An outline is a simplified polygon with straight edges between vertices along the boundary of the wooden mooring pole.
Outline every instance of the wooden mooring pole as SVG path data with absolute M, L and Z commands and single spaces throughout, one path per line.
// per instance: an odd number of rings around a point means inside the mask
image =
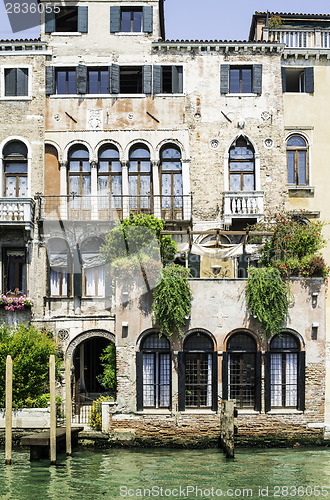
M 10 355 L 8 355 L 6 361 L 6 393 L 5 416 L 6 414 L 5 423 L 5 465 L 11 465 L 12 459 L 12 359 Z
M 71 369 L 70 360 L 67 359 L 65 363 L 65 380 L 66 398 L 65 403 L 66 425 L 66 455 L 72 455 L 71 432 L 72 408 L 71 391 Z
M 55 356 L 51 354 L 49 361 L 49 368 L 50 390 L 50 465 L 56 465 L 56 404 L 55 381 Z
M 235 408 L 235 400 L 223 400 L 221 404 L 220 427 L 220 446 L 224 451 L 227 458 L 234 458 L 234 438 L 235 428 L 234 424 Z

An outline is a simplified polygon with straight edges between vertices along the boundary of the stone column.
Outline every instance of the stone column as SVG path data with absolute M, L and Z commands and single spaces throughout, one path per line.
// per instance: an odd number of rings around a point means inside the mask
M 153 189 L 153 193 L 150 193 L 151 199 L 151 204 L 153 201 L 153 206 L 152 204 L 155 217 L 160 218 L 161 218 L 161 209 L 160 186 L 160 176 L 159 172 L 160 164 L 158 161 L 153 161 L 151 162 L 152 168 Z
M 98 197 L 97 199 L 98 191 L 98 187 L 97 182 L 98 184 L 97 175 L 97 163 L 96 161 L 92 161 L 90 162 L 91 168 L 91 219 L 94 220 L 98 220 Z
M 123 198 L 122 202 L 123 214 L 123 218 L 125 218 L 129 216 L 129 200 L 128 173 L 128 162 L 124 161 L 121 162 L 122 166 L 122 192 Z
M 61 161 L 59 162 L 60 168 L 60 195 L 61 195 L 59 203 L 60 203 L 60 215 L 62 219 L 67 219 L 68 217 L 68 211 L 67 194 L 68 190 L 67 185 L 67 162 L 65 161 Z

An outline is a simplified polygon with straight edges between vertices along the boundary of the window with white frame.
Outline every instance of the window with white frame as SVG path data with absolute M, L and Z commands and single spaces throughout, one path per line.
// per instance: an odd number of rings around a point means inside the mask
M 308 144 L 305 138 L 300 135 L 296 134 L 290 136 L 287 140 L 287 167 L 288 183 L 291 184 L 304 186 L 308 185 L 309 180 L 308 171 Z
M 4 191 L 3 195 L 8 198 L 19 198 L 28 196 L 28 161 L 27 159 L 28 151 L 26 146 L 23 142 L 14 140 L 5 145 L 2 152 L 4 176 Z
M 29 97 L 29 69 L 20 67 L 21 68 L 4 68 L 4 90 L 3 95 L 6 97 Z
M 293 335 L 286 333 L 274 337 L 271 341 L 270 345 L 271 375 L 271 407 L 283 407 L 296 408 L 298 400 L 298 354 L 300 349 L 298 340 Z
M 49 273 L 49 292 L 51 297 L 67 297 L 70 293 L 71 267 L 71 256 L 67 242 L 62 238 L 51 238 L 47 244 L 47 252 L 50 272 Z
M 85 295 L 89 297 L 105 297 L 105 273 L 104 260 L 100 254 L 100 248 L 104 242 L 99 238 L 91 238 L 81 244 L 80 251 L 84 273 Z

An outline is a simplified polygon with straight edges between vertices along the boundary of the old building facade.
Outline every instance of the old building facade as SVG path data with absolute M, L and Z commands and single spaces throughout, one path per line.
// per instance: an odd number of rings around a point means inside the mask
M 168 230 L 193 231 L 194 243 L 204 246 L 221 230 L 239 231 L 261 219 L 268 210 L 295 208 L 306 205 L 295 203 L 302 192 L 309 202 L 311 173 L 302 189 L 287 181 L 287 152 L 289 139 L 297 135 L 309 145 L 305 131 L 295 114 L 282 90 L 283 66 L 287 51 L 282 40 L 258 38 L 238 42 L 165 40 L 163 0 L 125 1 L 89 1 L 55 7 L 42 21 L 41 41 L 9 44 L 14 50 L 0 52 L 1 80 L 0 113 L 8 118 L 2 132 L 1 208 L 2 294 L 18 289 L 33 297 L 32 319 L 37 325 L 50 327 L 72 364 L 74 397 L 87 402 L 103 391 L 98 381 L 100 352 L 111 342 L 116 344 L 118 388 L 116 405 L 112 407 L 111 435 L 121 435 L 123 428 L 130 437 L 170 442 L 196 438 L 201 441 L 218 437 L 220 399 L 235 398 L 239 407 L 238 430 L 241 436 L 285 435 L 323 437 L 326 423 L 325 410 L 326 357 L 325 288 L 323 280 L 293 281 L 294 299 L 285 331 L 267 343 L 256 321 L 247 314 L 244 298 L 244 268 L 240 263 L 241 248 L 230 262 L 190 253 L 187 263 L 194 273 L 192 316 L 188 318 L 183 339 L 159 338 L 150 316 L 150 294 L 117 285 L 116 292 L 99 250 L 113 225 L 133 212 L 151 214 L 164 219 Z M 221 245 L 239 245 L 239 236 L 221 236 Z M 188 240 L 187 235 L 176 236 L 181 249 Z M 318 325 L 317 339 L 311 337 L 312 325 Z M 21 206 L 29 208 L 21 217 Z

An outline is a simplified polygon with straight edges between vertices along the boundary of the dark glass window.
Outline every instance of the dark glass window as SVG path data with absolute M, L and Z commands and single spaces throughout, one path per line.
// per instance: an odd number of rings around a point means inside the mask
M 76 72 L 74 68 L 64 68 L 56 70 L 56 94 L 76 94 Z
M 135 67 L 137 66 L 120 66 L 120 93 L 128 94 L 133 93 L 143 93 L 142 84 L 142 66 Z
M 308 148 L 306 140 L 302 136 L 296 135 L 292 135 L 287 141 L 287 161 L 288 183 L 298 185 L 308 185 Z
M 78 7 L 60 7 L 60 12 L 55 14 L 55 27 L 56 25 L 55 32 L 78 32 Z
M 25 144 L 19 141 L 12 141 L 5 146 L 3 150 L 4 180 L 4 196 L 9 198 L 26 197 L 28 194 L 27 159 L 27 148 Z
M 110 208 L 117 209 L 122 209 L 122 170 L 121 163 L 119 159 L 119 150 L 114 146 L 110 144 L 102 146 L 99 152 L 98 171 L 98 184 L 99 208 L 104 209 Z
M 16 290 L 25 293 L 25 284 L 26 262 L 25 249 L 19 249 L 5 248 L 3 252 L 4 274 L 4 288 L 5 292 L 13 292 Z
M 243 137 L 239 137 L 229 150 L 229 177 L 230 191 L 253 191 L 255 188 L 255 173 L 254 150 L 251 144 Z
M 152 182 L 152 177 L 150 155 L 149 149 L 144 144 L 136 144 L 130 149 L 129 158 L 128 177 L 129 175 L 129 202 L 130 210 L 141 212 L 149 212 L 152 208 L 151 204 Z
M 184 343 L 185 361 L 185 407 L 201 408 L 203 407 L 212 408 L 212 388 L 213 360 L 212 354 L 214 351 L 214 346 L 212 340 L 206 334 L 197 332 L 188 336 Z
M 252 67 L 244 66 L 239 67 L 230 67 L 230 93 L 252 93 Z
M 281 335 L 277 335 L 272 339 L 270 344 L 271 374 L 271 407 L 285 407 L 296 408 L 298 401 L 298 356 L 300 349 L 299 342 L 293 335 L 286 333 L 282 333 Z
M 241 408 L 248 407 L 255 407 L 256 387 L 256 357 L 257 347 L 255 341 L 250 335 L 243 333 L 237 333 L 230 338 L 227 345 L 228 361 L 228 399 L 236 399 L 236 405 Z
M 88 94 L 105 94 L 109 93 L 109 72 L 107 68 L 101 69 L 103 68 L 89 68 L 88 71 Z
M 162 66 L 162 93 L 183 93 L 183 66 Z
M 167 338 L 164 336 L 159 337 L 159 333 L 154 333 L 147 336 L 141 343 L 141 349 L 143 353 L 143 406 L 146 408 L 168 408 L 170 405 L 171 385 L 171 367 L 170 344 Z
M 28 96 L 28 68 L 8 68 L 4 70 L 5 84 L 5 96 Z
M 285 69 L 285 73 L 286 85 L 285 92 L 289 92 L 304 93 L 305 91 L 305 71 L 300 69 L 288 68 L 290 69 Z
M 89 195 L 91 194 L 91 167 L 89 161 L 89 152 L 83 145 L 76 145 L 70 149 L 68 157 L 68 194 L 75 194 L 70 201 L 70 209 L 90 209 L 91 200 Z M 76 215 L 72 213 L 71 216 Z
M 123 7 L 121 10 L 121 32 L 142 32 L 142 8 L 133 8 L 129 7 L 127 8 Z
M 161 185 L 162 207 L 162 217 L 168 220 L 169 219 L 174 220 L 182 217 L 183 199 L 182 197 L 183 193 L 182 177 L 181 152 L 177 146 L 169 144 L 162 147 L 160 154 L 161 166 Z

